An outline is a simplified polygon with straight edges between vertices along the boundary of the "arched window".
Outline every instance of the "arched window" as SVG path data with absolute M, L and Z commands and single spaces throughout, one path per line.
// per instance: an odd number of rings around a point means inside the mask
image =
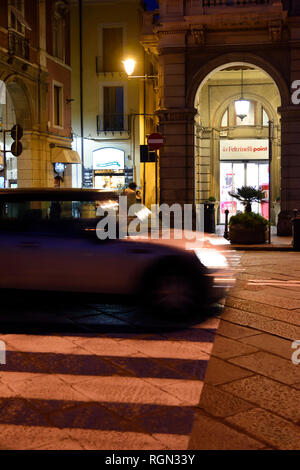
M 64 1 L 60 0 L 55 3 L 53 19 L 52 25 L 53 27 L 53 56 L 65 61 L 65 18 L 67 11 L 68 7 Z
M 221 120 L 221 127 L 228 127 L 229 125 L 229 109 L 227 108 L 224 113 Z
M 270 120 L 268 115 L 264 108 L 262 106 L 262 125 L 264 126 L 268 126 L 269 124 L 269 120 Z

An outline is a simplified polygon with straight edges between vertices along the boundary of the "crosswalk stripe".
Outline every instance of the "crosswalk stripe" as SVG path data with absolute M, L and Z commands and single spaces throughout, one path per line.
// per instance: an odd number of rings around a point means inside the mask
M 183 450 L 187 449 L 188 443 L 188 436 L 184 435 L 177 435 L 154 433 L 151 435 L 139 432 L 125 432 L 96 430 L 74 429 L 69 428 L 59 429 L 53 427 L 31 426 L 27 425 L 23 426 L 4 424 L 6 425 L 0 425 L 0 432 L 1 436 L 0 449 L 3 450 L 44 449 L 55 450 L 64 441 L 68 442 L 66 449 L 70 449 L 72 444 L 74 449 L 95 450 L 99 449 L 112 450 L 159 450 Z M 73 441 L 70 446 L 70 440 Z
M 31 400 L 40 399 L 47 401 L 49 400 L 74 401 L 74 405 L 79 402 L 120 403 L 154 405 L 181 406 L 194 406 L 198 404 L 203 384 L 202 381 L 151 378 L 121 377 L 112 376 L 108 377 L 87 377 L 75 375 L 66 377 L 58 375 L 47 374 L 37 375 L 33 378 L 32 374 L 16 373 L 5 372 L 1 374 L 1 378 L 7 386 L 0 384 L 0 398 L 20 397 Z
M 187 341 L 181 339 L 172 341 L 163 339 L 159 340 L 137 339 L 117 339 L 106 338 L 70 337 L 53 337 L 49 340 L 48 336 L 23 336 L 18 338 L 8 335 L 7 337 L 3 336 L 0 338 L 6 343 L 8 351 L 14 351 L 17 347 L 18 352 L 34 352 L 60 354 L 70 354 L 74 356 L 81 355 L 113 356 L 140 357 L 147 355 L 153 357 L 187 359 L 208 359 L 207 353 L 212 347 L 212 341 L 195 342 Z

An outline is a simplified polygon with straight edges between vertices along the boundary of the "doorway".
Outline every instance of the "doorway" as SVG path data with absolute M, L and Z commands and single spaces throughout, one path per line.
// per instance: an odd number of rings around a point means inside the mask
M 258 213 L 267 219 L 269 218 L 269 161 L 228 161 L 224 162 L 220 161 L 220 223 L 225 224 L 225 210 L 229 209 L 229 217 L 236 214 L 238 210 L 244 212 L 244 207 L 242 203 L 230 195 L 230 193 L 234 192 L 239 188 L 243 186 L 251 186 L 264 191 L 265 193 L 265 199 L 261 204 L 257 203 L 252 203 L 252 211 Z

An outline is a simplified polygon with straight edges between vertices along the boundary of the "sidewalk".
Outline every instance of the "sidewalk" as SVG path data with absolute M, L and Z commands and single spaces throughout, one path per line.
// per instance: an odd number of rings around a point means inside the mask
M 296 350 L 292 348 L 292 342 L 300 339 L 300 252 L 249 252 L 241 254 L 241 267 L 236 285 L 229 293 L 222 316 L 209 363 L 188 449 L 225 450 L 246 450 L 265 449 L 300 450 L 300 365 L 293 364 L 292 355 Z
M 253 245 L 239 245 L 235 244 L 231 245 L 235 250 L 258 251 L 262 250 L 265 251 L 293 251 L 292 243 L 293 241 L 291 236 L 277 236 L 276 231 L 276 227 L 272 225 L 271 230 L 271 245 L 267 241 L 265 244 Z M 220 225 L 216 227 L 216 234 L 222 237 L 224 236 L 224 225 Z

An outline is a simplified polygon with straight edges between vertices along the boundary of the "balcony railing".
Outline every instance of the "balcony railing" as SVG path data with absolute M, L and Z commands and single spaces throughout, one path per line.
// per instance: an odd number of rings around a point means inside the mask
M 273 3 L 273 0 L 201 0 L 195 3 L 203 3 L 203 7 L 226 6 L 239 6 L 260 5 L 269 5 Z
M 30 57 L 29 44 L 29 40 L 23 36 L 13 31 L 9 31 L 8 38 L 8 47 L 9 53 L 10 55 L 14 55 L 22 58 L 29 61 Z
M 97 115 L 97 134 L 105 133 L 124 132 L 130 132 L 130 120 L 128 115 L 120 114 L 105 114 L 103 115 Z

